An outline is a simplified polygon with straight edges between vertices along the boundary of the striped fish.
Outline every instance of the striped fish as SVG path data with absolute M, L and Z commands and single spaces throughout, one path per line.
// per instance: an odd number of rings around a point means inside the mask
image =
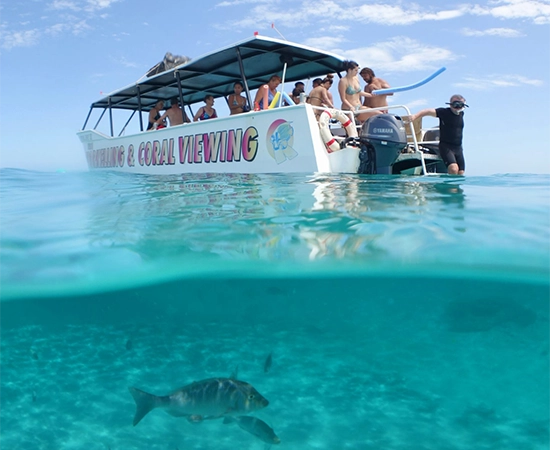
M 164 408 L 168 414 L 178 417 L 186 417 L 189 421 L 198 422 L 207 419 L 212 419 L 235 415 L 242 415 L 266 407 L 269 403 L 253 386 L 245 382 L 229 378 L 213 378 L 194 382 L 165 396 L 157 396 L 132 387 L 128 388 L 136 404 L 136 411 L 133 422 L 135 427 L 145 415 L 155 408 Z

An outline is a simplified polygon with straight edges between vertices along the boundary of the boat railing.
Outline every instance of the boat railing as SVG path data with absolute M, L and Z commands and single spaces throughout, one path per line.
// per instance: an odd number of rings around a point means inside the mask
M 412 148 L 413 153 L 417 153 L 421 162 L 423 174 L 428 174 L 424 157 L 424 152 L 421 147 L 429 148 L 428 145 L 439 145 L 439 140 L 423 140 L 423 137 L 427 131 L 434 130 L 438 130 L 438 127 L 422 129 L 417 130 L 421 133 L 421 140 L 419 141 L 417 137 L 417 131 L 412 120 L 410 118 L 412 114 L 406 105 L 389 105 L 387 106 L 364 109 L 362 109 L 355 111 L 350 111 L 342 110 L 342 112 L 353 117 L 359 134 L 359 130 L 362 125 L 359 121 L 355 121 L 355 116 L 372 111 L 389 111 L 402 110 L 405 114 L 399 116 L 402 118 L 407 130 L 407 149 Z M 327 108 L 319 107 L 315 107 L 313 108 L 323 110 Z
M 412 116 L 408 107 L 404 105 L 394 105 L 392 106 L 386 106 L 373 108 L 363 109 L 357 111 L 343 110 L 339 110 L 350 117 L 355 123 L 355 125 L 359 132 L 362 125 L 359 121 L 355 120 L 355 116 L 358 115 L 373 111 L 388 111 L 392 109 L 396 109 L 400 108 L 405 110 L 406 114 L 406 118 Z M 415 151 L 421 152 L 418 147 L 419 142 L 416 138 L 416 131 L 412 122 L 408 119 L 404 119 L 404 123 L 410 126 L 410 130 L 412 134 L 407 134 L 407 138 L 411 139 Z M 311 105 L 312 108 L 321 112 L 327 109 L 327 107 L 321 106 L 317 106 Z M 438 143 L 438 141 L 422 141 L 422 143 Z M 423 130 L 421 131 L 428 131 L 429 129 Z M 340 136 L 334 136 L 337 138 Z
M 423 151 L 420 149 L 413 123 L 410 119 L 411 113 L 409 109 L 406 105 L 389 105 L 387 106 L 379 107 L 356 110 L 358 111 L 340 110 L 345 114 L 352 118 L 358 131 L 361 126 L 361 122 L 355 120 L 355 116 L 374 111 L 380 111 L 401 110 L 405 112 L 404 116 L 407 118 L 403 122 L 410 127 L 410 134 L 406 135 L 409 145 L 411 145 L 415 153 L 419 155 L 422 166 L 423 174 L 428 174 L 425 163 Z M 313 107 L 311 108 L 322 111 L 328 108 L 325 107 L 311 106 Z M 336 140 L 342 141 L 344 138 L 340 136 L 334 136 Z M 428 144 L 433 142 L 422 142 L 422 144 Z

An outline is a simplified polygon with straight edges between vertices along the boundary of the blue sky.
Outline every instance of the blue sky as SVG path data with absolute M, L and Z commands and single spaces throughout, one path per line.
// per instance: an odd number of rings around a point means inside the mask
M 423 0 L 416 3 L 384 0 L 372 2 L 363 0 L 315 1 L 240 0 L 189 2 L 165 0 L 157 3 L 139 0 L 19 0 L 0 4 L 0 167 L 15 167 L 37 170 L 86 170 L 82 147 L 75 134 L 82 126 L 91 103 L 107 93 L 136 81 L 168 51 L 193 58 L 242 40 L 255 32 L 329 50 L 369 67 L 395 87 L 415 83 L 443 66 L 448 70 L 425 86 L 394 95 L 391 103 L 409 105 L 413 112 L 423 108 L 443 106 L 454 92 L 465 96 L 470 107 L 466 110 L 465 149 L 468 175 L 481 175 L 499 173 L 550 173 L 550 0 L 482 0 L 469 3 Z M 214 105 L 222 115 L 226 110 L 221 98 Z M 436 125 L 435 119 L 427 118 L 425 125 Z M 338 98 L 335 82 L 332 95 Z

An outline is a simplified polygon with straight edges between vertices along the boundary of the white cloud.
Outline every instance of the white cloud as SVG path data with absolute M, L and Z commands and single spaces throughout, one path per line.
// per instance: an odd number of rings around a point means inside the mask
M 73 35 L 79 35 L 84 33 L 92 29 L 92 27 L 88 24 L 86 20 L 81 20 L 77 22 L 72 24 L 71 25 L 71 31 Z
M 69 0 L 55 0 L 48 6 L 52 9 L 57 10 L 67 10 L 78 11 L 81 9 L 76 3 L 76 2 Z
M 86 20 L 79 20 L 75 18 L 70 18 L 65 22 L 57 23 L 45 29 L 46 34 L 54 35 L 58 35 L 64 33 L 70 33 L 76 36 L 81 34 L 93 28 L 87 24 Z
M 267 2 L 252 0 L 230 0 L 220 2 L 215 6 L 222 7 L 239 6 L 245 4 L 255 4 L 240 19 L 216 25 L 221 28 L 244 27 L 254 26 L 260 29 L 272 22 L 288 27 L 305 26 L 327 27 L 335 23 L 335 18 L 342 17 L 346 18 L 345 24 L 351 28 L 358 23 L 363 24 L 367 23 L 391 26 L 400 25 L 407 25 L 422 22 L 451 20 L 468 15 L 489 15 L 501 19 L 530 19 L 536 24 L 550 23 L 550 0 L 490 0 L 486 5 L 472 4 L 462 4 L 454 8 L 442 9 L 411 3 L 405 6 L 391 2 L 366 3 L 363 1 L 359 4 L 350 0 L 343 2 L 337 2 L 333 0 L 320 0 L 314 3 L 308 2 L 296 3 L 292 10 L 284 4 L 280 8 L 271 1 Z
M 285 7 L 280 9 L 276 9 L 271 1 L 265 3 L 253 1 L 254 6 L 240 19 L 217 24 L 216 28 L 227 29 L 244 28 L 267 29 L 273 22 L 276 26 L 297 27 L 302 28 L 308 26 L 314 25 L 318 28 L 326 26 L 331 26 L 335 22 L 333 17 L 344 17 L 351 12 L 342 9 L 339 4 L 332 0 L 318 0 L 315 4 L 313 9 L 311 4 L 305 2 L 292 8 Z M 232 6 L 238 2 L 243 1 L 248 3 L 248 0 L 236 0 L 232 2 L 223 2 L 225 6 Z
M 407 106 L 411 111 L 414 110 L 419 109 L 428 105 L 428 101 L 425 99 L 418 99 L 411 101 L 407 101 Z M 394 95 L 393 100 L 389 100 L 393 97 L 388 97 L 388 101 L 392 101 L 392 103 L 401 104 L 402 104 L 399 99 L 398 97 L 399 93 Z
M 119 1 L 120 0 L 87 0 L 85 9 L 88 11 L 96 11 L 105 9 L 111 7 L 111 5 Z
M 304 45 L 320 49 L 324 49 L 328 51 L 332 51 L 338 54 L 341 50 L 338 49 L 338 47 L 341 43 L 347 41 L 341 37 L 324 35 L 324 36 L 317 37 L 306 39 L 303 43 Z M 335 50 L 327 50 L 329 49 L 337 49 Z
M 120 66 L 131 68 L 135 68 L 139 67 L 139 65 L 133 62 L 128 60 L 126 57 L 122 56 L 120 57 L 110 57 L 110 60 L 115 64 L 122 65 Z
M 425 10 L 419 6 L 413 5 L 407 9 L 391 4 L 386 5 L 380 4 L 368 4 L 363 5 L 359 8 L 349 12 L 351 16 L 361 22 L 370 23 L 375 23 L 387 25 L 405 25 L 423 21 L 431 21 L 446 20 L 465 15 L 466 9 L 464 8 L 431 12 Z
M 476 5 L 470 12 L 475 15 L 490 15 L 497 18 L 504 19 L 531 19 L 536 24 L 546 24 L 550 23 L 550 2 L 547 0 L 495 0 L 490 4 L 498 6 L 482 6 Z
M 334 25 L 329 25 L 326 29 L 322 29 L 322 31 L 333 32 L 346 32 L 350 30 L 350 26 L 349 25 L 337 24 L 332 24 Z
M 215 7 L 228 7 L 240 5 L 245 4 L 250 4 L 267 3 L 271 3 L 271 0 L 234 0 L 230 1 L 223 1 L 219 3 L 216 4 Z
M 494 36 L 508 38 L 513 38 L 525 36 L 517 30 L 509 28 L 491 28 L 484 30 L 475 30 L 467 28 L 463 28 L 461 31 L 462 34 L 466 36 L 478 37 L 487 36 Z
M 407 37 L 397 37 L 387 41 L 374 44 L 368 47 L 358 48 L 345 52 L 345 56 L 356 61 L 362 66 L 375 67 L 379 70 L 387 73 L 396 72 L 406 72 L 439 68 L 442 64 L 457 59 L 457 56 L 445 48 L 424 44 Z
M 31 28 L 26 30 L 9 30 L 6 22 L 1 24 L 0 39 L 0 47 L 7 49 L 18 47 L 32 46 L 39 43 L 39 38 L 43 36 L 55 36 L 65 34 L 80 35 L 92 29 L 90 22 L 106 16 L 105 13 L 99 14 L 98 12 L 110 7 L 121 0 L 54 0 L 44 5 L 44 11 L 35 11 L 36 15 L 40 21 L 40 27 L 32 26 L 32 22 L 28 20 L 19 22 L 20 27 Z M 30 13 L 19 12 L 18 17 L 28 17 Z M 36 1 L 36 7 L 42 2 Z
M 536 87 L 541 86 L 544 84 L 542 80 L 535 79 L 531 79 L 521 75 L 502 75 L 494 74 L 482 78 L 478 77 L 466 77 L 463 82 L 455 83 L 454 86 L 459 87 L 466 87 L 473 90 L 487 90 L 495 88 L 517 87 L 526 86 L 532 86 Z
M 56 10 L 65 10 L 80 11 L 84 10 L 90 12 L 102 10 L 108 8 L 119 0 L 55 0 L 49 4 L 49 8 Z
M 383 3 L 357 5 L 329 0 L 318 0 L 312 8 L 311 2 L 303 2 L 292 9 L 285 7 L 279 10 L 275 9 L 272 3 L 257 5 L 258 2 L 246 0 L 223 1 L 216 6 L 233 6 L 245 3 L 252 3 L 257 4 L 244 17 L 236 21 L 220 26 L 250 26 L 273 21 L 282 25 L 295 27 L 298 23 L 302 26 L 310 25 L 323 26 L 333 26 L 335 17 L 347 17 L 346 28 L 352 27 L 354 22 L 365 23 L 374 23 L 384 25 L 402 25 L 411 24 L 422 21 L 436 21 L 452 19 L 465 15 L 468 11 L 468 7 L 462 7 L 455 9 L 426 11 L 423 7 L 413 4 L 408 8 L 393 4 L 381 4 Z
M 51 26 L 46 29 L 46 33 L 53 35 L 57 35 L 65 31 L 67 31 L 68 27 L 67 24 L 63 23 L 58 23 Z
M 35 45 L 39 40 L 41 34 L 39 30 L 35 29 L 31 30 L 12 32 L 3 32 L 0 36 L 1 43 L 1 47 L 9 50 L 16 47 L 25 47 Z

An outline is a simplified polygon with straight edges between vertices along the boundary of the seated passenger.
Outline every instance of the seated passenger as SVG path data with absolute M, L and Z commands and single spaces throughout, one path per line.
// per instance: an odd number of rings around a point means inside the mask
M 166 127 L 166 122 L 161 116 L 160 112 L 164 107 L 164 101 L 160 100 L 155 103 L 155 104 L 149 112 L 148 117 L 148 123 L 147 130 L 154 130 L 158 128 L 162 128 Z
M 215 109 L 213 108 L 214 102 L 214 97 L 211 95 L 207 95 L 203 98 L 206 105 L 200 108 L 195 115 L 193 121 L 203 120 L 217 118 L 217 114 Z
M 271 103 L 277 92 L 277 88 L 282 81 L 281 77 L 277 75 L 272 75 L 267 84 L 268 88 L 268 105 L 263 106 L 263 102 L 264 92 L 263 87 L 260 87 L 257 92 L 254 102 L 255 108 L 256 110 L 256 105 L 261 109 L 267 109 Z
M 313 106 L 334 108 L 333 102 L 331 100 L 328 94 L 327 86 L 330 87 L 332 83 L 333 76 L 329 74 L 326 78 L 322 80 L 320 84 L 312 90 L 309 94 L 307 102 Z M 323 111 L 322 109 L 313 109 L 317 120 Z
M 230 115 L 239 114 L 245 112 L 245 107 L 247 102 L 246 98 L 242 97 L 243 87 L 242 82 L 238 81 L 234 83 L 234 94 L 229 95 L 228 100 L 229 107 L 230 111 Z
M 159 120 L 164 120 L 167 116 L 170 122 L 170 126 L 180 125 L 184 123 L 190 123 L 191 121 L 182 109 L 178 105 L 178 99 L 174 97 L 171 101 L 171 106 Z
M 294 102 L 295 104 L 299 104 L 301 102 L 300 99 L 300 94 L 301 94 L 305 91 L 303 91 L 298 88 L 294 88 L 290 97 Z
M 305 92 L 305 84 L 302 82 L 296 82 L 294 88 L 290 97 L 294 102 L 294 103 L 299 104 L 300 102 L 300 94 L 304 92 Z

